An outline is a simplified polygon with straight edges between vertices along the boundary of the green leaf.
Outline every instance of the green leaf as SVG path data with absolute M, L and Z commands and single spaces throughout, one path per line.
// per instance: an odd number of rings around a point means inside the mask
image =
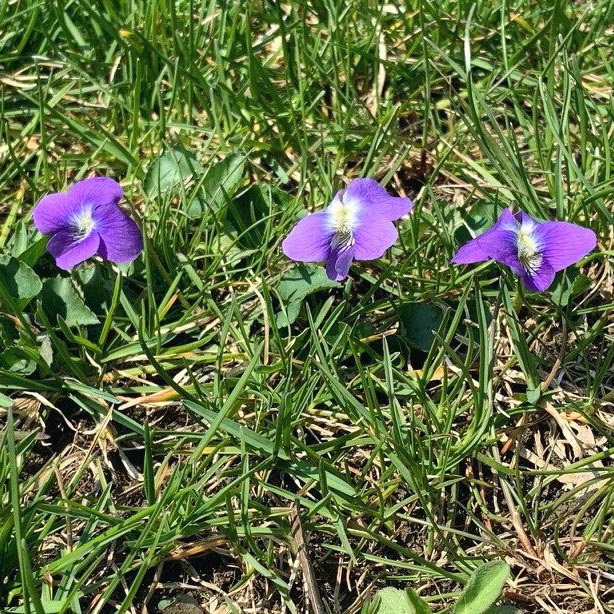
M 556 278 L 551 290 L 551 297 L 553 302 L 561 307 L 566 307 L 573 297 L 584 292 L 590 285 L 590 280 L 585 276 L 578 273 L 577 269 L 571 268 L 557 274 Z
M 447 210 L 441 213 L 448 227 L 455 229 L 454 234 L 455 244 L 458 246 L 462 245 L 477 235 L 478 235 L 493 225 L 494 221 L 498 218 L 500 211 L 496 205 L 489 199 L 485 200 L 479 200 L 470 210 L 464 209 L 459 210 L 457 209 Z
M 0 353 L 0 365 L 5 369 L 13 373 L 18 373 L 24 375 L 31 375 L 36 369 L 36 363 L 31 359 L 29 355 L 20 348 L 15 346 L 10 346 Z
M 107 270 L 103 267 L 82 267 L 73 273 L 73 277 L 76 281 L 85 304 L 96 313 L 103 313 L 109 309 L 114 290 L 115 280 L 115 274 L 111 279 Z
M 31 225 L 27 224 L 24 219 L 17 219 L 12 226 L 11 246 L 10 255 L 17 258 L 27 249 L 30 243 L 29 237 L 31 233 Z M 26 261 L 27 265 L 31 263 Z
M 58 315 L 62 317 L 68 326 L 81 326 L 97 324 L 100 322 L 95 314 L 86 306 L 83 300 L 77 293 L 72 284 L 71 278 L 58 276 L 56 278 L 47 280 L 43 283 L 43 287 L 41 295 L 42 307 L 44 311 L 51 323 L 56 324 Z
M 522 610 L 519 609 L 511 605 L 506 604 L 502 605 L 494 606 L 487 610 L 485 614 L 524 614 Z
M 413 590 L 409 589 L 405 591 L 391 587 L 386 587 L 378 592 L 375 598 L 378 605 L 375 614 L 430 614 L 430 610 L 427 604 L 421 599 L 416 594 Z
M 296 320 L 303 302 L 308 295 L 327 288 L 339 288 L 340 284 L 329 279 L 323 267 L 299 265 L 283 275 L 277 288 L 278 295 L 285 308 L 285 312 L 279 312 L 276 317 L 277 327 L 281 328 L 290 325 Z
M 588 276 L 582 275 L 578 275 L 573 282 L 572 289 L 572 293 L 571 291 L 572 296 L 576 296 L 585 292 L 591 285 L 591 281 Z
M 18 330 L 14 322 L 9 319 L 10 318 L 0 316 L 0 347 L 7 347 L 14 344 L 20 337 Z
M 242 179 L 245 166 L 244 156 L 237 154 L 227 157 L 209 168 L 200 184 L 201 194 L 192 201 L 187 210 L 188 216 L 194 217 L 210 211 L 215 211 L 227 203 L 238 187 Z
M 472 232 L 474 236 L 483 232 L 493 225 L 502 211 L 490 198 L 485 198 L 477 201 L 475 205 L 470 210 L 469 214 L 466 214 L 461 208 L 460 215 L 464 218 L 465 222 Z
M 408 599 L 413 606 L 416 614 L 431 614 L 431 610 L 427 603 L 422 599 L 411 589 L 406 589 L 406 594 Z
M 0 407 L 4 407 L 8 408 L 13 406 L 14 402 L 11 398 L 1 393 L 0 394 Z
M 165 193 L 181 184 L 192 176 L 203 172 L 203 168 L 192 153 L 180 146 L 176 146 L 164 150 L 157 159 L 152 162 L 148 168 L 143 185 L 145 192 L 150 198 Z
M 3 258 L 0 262 L 0 283 L 4 288 L 6 292 L 13 300 L 16 307 L 22 310 L 28 304 L 31 299 L 39 294 L 42 288 L 42 282 L 38 276 L 28 265 L 13 257 Z
M 65 611 L 65 600 L 42 600 L 43 605 L 45 614 L 56 614 L 64 610 Z M 27 612 L 31 612 L 31 610 L 26 610 L 24 606 L 16 606 L 5 610 L 6 614 L 24 614 Z
M 39 350 L 40 356 L 48 366 L 51 366 L 53 359 L 53 349 L 50 337 L 47 335 L 43 335 L 41 339 Z
M 247 249 L 261 249 L 264 242 L 264 228 L 273 206 L 271 191 L 266 192 L 258 186 L 253 186 L 233 200 L 229 205 L 226 217 L 226 224 L 228 233 L 236 238 L 239 245 Z
M 431 303 L 405 303 L 398 309 L 401 326 L 401 333 L 409 342 L 413 346 L 425 352 L 429 351 L 435 338 L 435 334 L 443 320 L 443 312 L 439 307 Z
M 28 246 L 20 254 L 14 254 L 21 261 L 31 267 L 35 265 L 38 261 L 46 252 L 46 247 L 49 240 L 49 236 L 42 236 L 36 241 Z
M 500 596 L 505 582 L 509 575 L 510 569 L 508 565 L 502 561 L 492 561 L 484 564 L 473 572 L 455 607 L 454 614 L 484 614 L 497 600 Z

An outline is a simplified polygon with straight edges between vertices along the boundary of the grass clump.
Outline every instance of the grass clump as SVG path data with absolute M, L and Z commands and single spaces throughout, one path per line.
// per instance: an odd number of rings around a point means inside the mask
M 500 605 L 528 612 L 613 612 L 612 599 L 612 236 L 610 3 L 367 2 L 231 3 L 179 0 L 85 3 L 28 0 L 1 5 L 0 263 L 0 611 L 11 613 L 179 611 L 244 612 L 359 612 L 382 585 L 415 589 L 433 611 L 449 611 L 473 572 L 486 560 L 505 560 L 512 570 Z M 286 260 L 278 247 L 301 213 L 322 209 L 347 180 L 368 175 L 415 202 L 413 214 L 399 223 L 400 240 L 383 259 L 354 267 L 346 283 L 330 283 L 316 265 L 299 266 Z M 69 274 L 59 273 L 29 215 L 37 200 L 93 173 L 118 179 L 146 237 L 144 255 L 127 267 L 93 261 Z M 494 265 L 464 268 L 448 264 L 459 245 L 494 222 L 501 209 L 512 204 L 541 219 L 566 220 L 591 227 L 599 236 L 598 250 L 559 276 L 548 294 L 528 294 Z

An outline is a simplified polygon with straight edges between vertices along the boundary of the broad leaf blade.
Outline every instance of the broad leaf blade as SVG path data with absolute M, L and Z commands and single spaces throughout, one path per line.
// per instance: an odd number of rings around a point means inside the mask
M 500 596 L 505 582 L 509 575 L 510 569 L 506 563 L 501 561 L 495 561 L 486 563 L 473 572 L 455 607 L 455 614 L 483 614 L 495 603 Z
M 23 309 L 31 299 L 39 294 L 42 288 L 42 283 L 39 277 L 28 265 L 13 257 L 5 258 L 0 261 L 0 283 L 16 308 Z
M 386 587 L 378 592 L 375 598 L 377 604 L 377 608 L 374 614 L 430 614 L 430 610 L 425 602 L 416 595 L 411 589 L 405 590 L 398 589 L 391 587 Z
M 42 304 L 42 308 L 52 324 L 56 324 L 58 315 L 62 317 L 68 326 L 87 325 L 99 324 L 99 321 L 95 314 L 87 307 L 72 285 L 71 279 L 67 277 L 55 277 L 57 278 L 47 280 L 43 283 L 43 287 L 41 295 Z
M 146 193 L 150 198 L 163 194 L 175 188 L 196 174 L 202 173 L 203 169 L 192 153 L 180 146 L 177 146 L 163 151 L 158 158 L 151 163 L 147 171 L 144 181 L 143 186 Z
M 429 351 L 435 338 L 435 334 L 439 328 L 443 320 L 443 312 L 438 306 L 432 303 L 405 303 L 399 309 L 399 316 L 401 324 L 401 330 L 403 335 L 411 345 L 425 352 Z
M 279 312 L 276 318 L 278 329 L 292 324 L 296 320 L 303 302 L 308 295 L 324 289 L 340 287 L 339 283 L 329 279 L 323 267 L 301 265 L 292 269 L 283 275 L 277 289 L 278 296 L 284 305 L 285 311 Z
M 231 155 L 216 163 L 208 169 L 200 184 L 200 193 L 192 201 L 188 207 L 187 212 L 188 216 L 194 217 L 210 211 L 216 211 L 228 202 L 241 182 L 245 166 L 244 155 Z

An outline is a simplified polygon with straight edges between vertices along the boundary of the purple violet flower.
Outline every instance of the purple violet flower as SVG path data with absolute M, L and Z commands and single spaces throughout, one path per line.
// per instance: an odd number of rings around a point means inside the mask
M 539 222 L 520 210 L 515 214 L 506 208 L 492 227 L 460 248 L 452 260 L 452 264 L 468 264 L 492 259 L 509 267 L 518 275 L 529 290 L 539 292 L 546 290 L 552 283 L 556 273 L 577 262 L 596 247 L 596 234 L 591 230 L 572 223 L 557 221 Z
M 411 211 L 412 203 L 409 198 L 391 196 L 373 178 L 353 179 L 345 190 L 340 190 L 327 208 L 323 211 L 307 215 L 298 222 L 282 243 L 282 249 L 285 255 L 292 260 L 306 262 L 325 262 L 327 275 L 331 280 L 340 281 L 347 277 L 352 260 L 373 260 L 381 257 L 387 249 L 393 245 L 399 236 L 393 222 Z
M 57 266 L 63 269 L 70 270 L 78 264 L 95 255 L 119 264 L 133 261 L 143 249 L 143 242 L 141 232 L 137 224 L 123 212 L 118 203 L 123 195 L 121 186 L 115 180 L 105 177 L 95 177 L 80 181 L 72 185 L 68 192 L 48 194 L 41 199 L 33 210 L 34 225 L 41 233 L 53 235 L 47 245 L 47 250 L 55 257 Z

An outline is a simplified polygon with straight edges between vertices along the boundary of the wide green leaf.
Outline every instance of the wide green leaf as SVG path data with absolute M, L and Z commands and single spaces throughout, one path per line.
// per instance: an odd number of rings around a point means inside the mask
M 519 609 L 514 606 L 507 604 L 502 605 L 494 606 L 488 609 L 485 614 L 524 614 L 522 610 Z
M 49 236 L 42 236 L 32 243 L 28 243 L 22 248 L 14 244 L 13 249 L 13 255 L 32 268 L 46 252 L 46 247 L 49 240 Z
M 590 281 L 588 277 L 579 274 L 577 269 L 571 268 L 557 274 L 555 281 L 550 289 L 552 301 L 561 307 L 566 307 L 570 302 L 573 297 L 583 293 L 590 285 Z
M 150 164 L 145 177 L 143 185 L 146 194 L 151 198 L 165 193 L 181 184 L 195 175 L 203 173 L 203 168 L 192 153 L 180 146 L 166 149 Z
M 24 351 L 19 347 L 15 346 L 11 346 L 0 352 L 0 367 L 12 373 L 18 373 L 22 375 L 31 375 L 36 369 L 36 362 Z
M 89 325 L 98 324 L 99 321 L 95 314 L 88 308 L 73 286 L 71 278 L 59 276 L 55 278 L 47 280 L 43 283 L 43 287 L 41 295 L 42 307 L 44 311 L 51 323 L 56 324 L 58 315 L 62 317 L 68 326 Z
M 437 305 L 430 303 L 405 303 L 398 309 L 401 326 L 401 331 L 405 339 L 413 346 L 425 352 L 429 351 L 435 338 L 435 334 L 443 320 L 443 312 Z
M 0 282 L 3 291 L 0 295 L 5 294 L 13 303 L 15 308 L 19 309 L 23 309 L 31 299 L 39 294 L 42 288 L 42 283 L 37 274 L 33 271 L 31 267 L 16 258 L 10 257 L 4 258 L 0 261 Z
M 473 572 L 455 607 L 454 614 L 484 614 L 497 600 L 500 596 L 501 592 L 510 572 L 509 566 L 504 561 L 493 561 L 484 564 Z
M 229 156 L 211 166 L 200 183 L 200 189 L 188 206 L 187 215 L 194 217 L 210 211 L 215 211 L 230 201 L 230 197 L 234 194 L 242 179 L 245 165 L 244 156 L 238 154 Z
M 284 310 L 278 313 L 276 319 L 278 328 L 290 325 L 296 320 L 303 302 L 308 295 L 324 289 L 340 287 L 339 283 L 329 279 L 323 267 L 299 265 L 284 274 L 277 288 L 278 295 L 284 306 Z
M 375 600 L 378 605 L 375 614 L 430 614 L 430 610 L 427 604 L 411 589 L 403 590 L 391 587 L 386 587 L 377 593 Z
M 4 407 L 8 408 L 13 406 L 14 402 L 11 398 L 1 393 L 0 394 L 0 407 Z

